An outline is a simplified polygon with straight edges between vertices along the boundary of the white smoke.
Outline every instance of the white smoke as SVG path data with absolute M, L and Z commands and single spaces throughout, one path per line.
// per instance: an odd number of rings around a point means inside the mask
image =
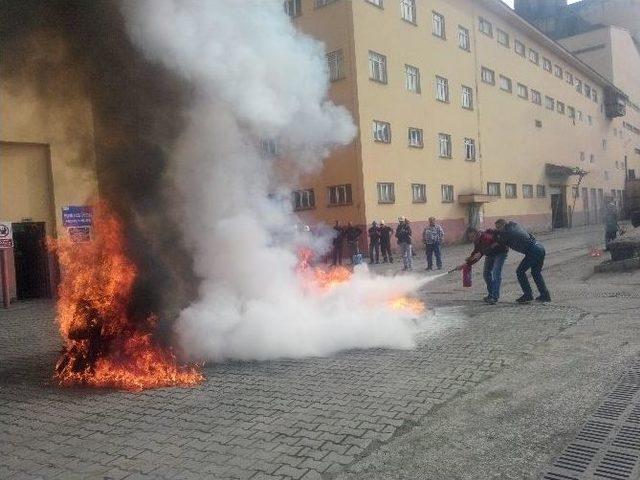
M 296 271 L 296 247 L 305 242 L 322 251 L 331 243 L 327 234 L 310 242 L 292 228 L 297 221 L 288 202 L 279 201 L 277 196 L 291 188 L 276 181 L 273 159 L 264 157 L 259 139 L 275 139 L 282 153 L 299 172 L 317 169 L 332 147 L 348 144 L 357 132 L 347 111 L 327 101 L 328 77 L 322 44 L 296 31 L 283 11 L 281 0 L 129 0 L 123 6 L 131 36 L 148 57 L 182 74 L 193 86 L 197 106 L 189 114 L 187 129 L 174 152 L 171 178 L 180 193 L 181 219 L 187 241 L 194 254 L 196 273 L 202 280 L 197 301 L 183 311 L 176 327 L 184 350 L 197 359 L 267 359 L 291 356 L 327 355 L 342 349 L 372 347 L 412 347 L 416 328 L 410 314 L 389 309 L 388 300 L 416 289 L 422 282 L 410 277 L 392 279 L 371 275 L 366 268 L 358 269 L 351 282 L 324 292 L 307 289 Z

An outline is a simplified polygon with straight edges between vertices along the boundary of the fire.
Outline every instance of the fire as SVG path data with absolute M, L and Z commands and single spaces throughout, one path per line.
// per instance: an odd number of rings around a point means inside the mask
M 50 246 L 57 253 L 63 274 L 59 290 L 56 319 L 65 344 L 63 352 L 56 365 L 55 376 L 61 385 L 81 385 L 137 390 L 156 387 L 197 384 L 204 378 L 194 366 L 179 366 L 172 350 L 159 344 L 153 335 L 158 319 L 153 315 L 146 319 L 134 320 L 129 313 L 131 294 L 137 274 L 136 267 L 127 257 L 124 251 L 124 234 L 122 224 L 103 202 L 98 202 L 93 208 L 93 240 L 85 243 L 72 243 L 67 239 L 52 241 Z
M 591 249 L 589 255 L 592 257 L 598 257 L 602 256 L 602 250 L 594 247 L 594 248 Z
M 426 307 L 424 303 L 418 299 L 402 296 L 404 297 L 399 297 L 390 301 L 389 304 L 390 307 L 395 310 L 401 310 L 408 311 L 414 314 L 419 315 L 424 313 Z
M 300 248 L 298 251 L 298 259 L 297 270 L 299 275 L 315 286 L 323 290 L 327 290 L 332 288 L 337 285 L 348 282 L 351 278 L 353 274 L 347 267 L 339 266 L 328 268 L 318 266 L 314 266 L 314 252 L 307 248 Z

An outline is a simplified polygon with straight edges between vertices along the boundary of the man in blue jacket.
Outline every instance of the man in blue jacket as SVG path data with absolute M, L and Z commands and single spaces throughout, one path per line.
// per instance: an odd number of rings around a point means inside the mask
M 531 269 L 531 275 L 535 283 L 540 294 L 535 300 L 542 302 L 550 302 L 551 298 L 541 273 L 543 266 L 546 253 L 544 247 L 529 233 L 525 229 L 515 222 L 508 222 L 503 219 L 498 219 L 495 224 L 498 235 L 497 239 L 499 243 L 517 252 L 524 254 L 524 257 L 517 269 L 517 278 L 524 294 L 515 301 L 522 304 L 531 302 L 533 299 L 532 289 L 526 274 L 527 270 Z

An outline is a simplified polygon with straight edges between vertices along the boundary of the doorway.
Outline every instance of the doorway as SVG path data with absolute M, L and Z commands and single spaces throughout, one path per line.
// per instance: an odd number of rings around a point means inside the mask
M 552 228 L 564 228 L 568 227 L 567 210 L 565 188 L 563 187 L 551 187 L 550 192 L 552 216 Z
M 20 300 L 51 297 L 51 291 L 49 277 L 48 258 L 45 240 L 46 231 L 44 222 L 22 222 L 12 224 L 14 240 L 14 257 L 16 284 L 17 299 Z

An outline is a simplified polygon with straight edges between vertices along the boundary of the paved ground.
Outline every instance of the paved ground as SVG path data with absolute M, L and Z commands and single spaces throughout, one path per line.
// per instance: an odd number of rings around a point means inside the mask
M 348 352 L 329 358 L 251 363 L 229 363 L 207 367 L 205 384 L 191 389 L 166 389 L 134 393 L 56 388 L 49 380 L 59 341 L 53 327 L 52 305 L 45 301 L 18 304 L 0 317 L 0 478 L 117 479 L 123 478 L 322 479 L 445 479 L 534 478 L 558 454 L 616 382 L 624 368 L 640 354 L 640 272 L 593 276 L 593 265 L 600 260 L 588 257 L 588 248 L 601 242 L 601 229 L 578 229 L 542 237 L 549 253 L 546 274 L 554 296 L 553 304 L 518 306 L 511 301 L 519 295 L 513 274 L 518 254 L 507 260 L 504 302 L 490 308 L 477 300 L 484 294 L 478 271 L 472 289 L 462 289 L 458 276 L 433 281 L 420 293 L 435 311 L 425 324 L 439 324 L 438 334 L 423 333 L 417 349 L 410 351 L 376 350 Z M 455 266 L 468 250 L 457 246 L 446 251 L 446 264 Z M 394 274 L 394 270 L 380 266 L 379 273 Z

